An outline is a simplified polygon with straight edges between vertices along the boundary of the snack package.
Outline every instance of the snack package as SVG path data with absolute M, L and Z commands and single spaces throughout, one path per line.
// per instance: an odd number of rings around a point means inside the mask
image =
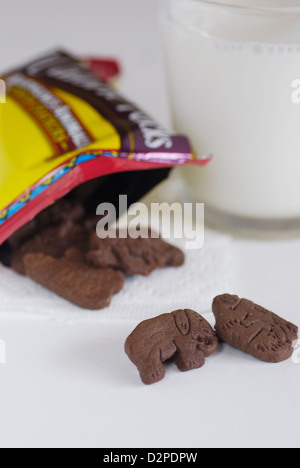
M 131 192 L 133 202 L 166 176 L 170 167 L 185 164 L 206 164 L 211 157 L 206 156 L 196 159 L 186 138 L 164 129 L 133 104 L 124 99 L 108 82 L 119 73 L 118 65 L 114 62 L 91 59 L 81 61 L 62 51 L 55 51 L 8 73 L 1 77 L 6 85 L 6 104 L 0 104 L 0 162 L 1 166 L 0 201 L 0 245 L 17 230 L 31 220 L 40 212 L 77 187 L 92 179 L 102 180 L 104 176 L 123 173 L 124 177 L 111 183 L 105 178 L 105 184 L 114 195 Z M 102 198 L 99 203 L 108 200 Z

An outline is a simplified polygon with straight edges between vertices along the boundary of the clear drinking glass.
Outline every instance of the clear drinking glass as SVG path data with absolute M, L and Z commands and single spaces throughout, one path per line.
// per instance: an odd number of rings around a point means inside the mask
M 162 0 L 161 26 L 164 46 L 173 125 L 175 129 L 188 135 L 197 154 L 212 153 L 213 159 L 205 168 L 182 168 L 182 175 L 189 194 L 193 199 L 206 204 L 206 218 L 212 225 L 242 233 L 300 233 L 300 1 L 279 0 L 227 0 L 220 1 L 188 0 Z

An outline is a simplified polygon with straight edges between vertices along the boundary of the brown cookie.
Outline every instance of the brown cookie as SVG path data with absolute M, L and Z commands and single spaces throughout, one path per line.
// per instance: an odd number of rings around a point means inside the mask
M 213 303 L 213 310 L 216 320 L 216 327 L 217 335 L 225 342 L 265 362 L 276 363 L 289 359 L 293 353 L 293 342 L 298 339 L 298 327 L 288 322 L 269 311 L 261 307 L 246 299 L 241 299 L 237 296 L 227 294 L 216 297 Z
M 27 239 L 35 235 L 40 231 L 49 226 L 54 226 L 66 222 L 77 222 L 82 220 L 85 214 L 84 206 L 79 201 L 71 199 L 65 198 L 58 201 L 40 213 L 33 219 L 11 236 L 8 241 L 11 247 L 16 248 L 20 246 Z
M 208 322 L 201 316 L 197 313 L 191 310 L 179 310 L 169 314 L 165 314 L 155 318 L 141 322 L 128 338 L 125 344 L 125 351 L 129 358 L 137 367 L 144 384 L 152 384 L 163 379 L 166 371 L 163 363 L 169 359 L 173 358 L 179 370 L 184 372 L 194 369 L 201 368 L 205 363 L 205 359 L 217 350 L 218 342 L 218 338 Z
M 52 257 L 59 258 L 63 256 L 65 251 L 71 247 L 75 247 L 83 250 L 87 250 L 87 242 L 88 234 L 81 226 L 74 224 L 70 221 L 55 227 L 49 227 L 42 230 L 34 236 L 28 239 L 21 245 L 13 251 L 11 258 L 11 267 L 20 274 L 25 275 L 25 267 L 23 259 L 27 253 L 43 253 Z
M 36 221 L 37 220 L 33 219 L 18 230 L 12 235 L 10 237 L 8 240 L 8 244 L 9 244 L 11 248 L 18 248 L 22 242 L 23 242 L 32 236 L 37 233 L 38 230 Z
M 88 254 L 87 259 L 93 266 L 101 268 L 108 267 L 122 271 L 125 275 L 135 275 L 135 274 L 147 276 L 157 268 L 182 266 L 185 260 L 185 256 L 181 250 L 167 243 L 160 238 L 143 238 L 133 239 L 129 237 L 113 239 L 114 238 L 99 239 L 96 233 L 92 233 L 90 245 L 91 250 Z
M 84 309 L 97 310 L 102 309 L 110 305 L 112 296 L 120 292 L 124 285 L 125 278 L 123 274 L 114 270 L 108 269 L 102 270 L 93 268 L 85 264 L 83 253 L 77 250 L 72 249 L 66 252 L 63 258 L 57 259 L 42 253 L 29 253 L 24 256 L 24 262 L 27 275 L 36 282 L 70 302 Z
M 39 227 L 45 227 L 51 225 L 58 224 L 62 222 L 69 221 L 76 222 L 80 221 L 84 218 L 85 214 L 85 210 L 81 202 L 77 200 L 70 198 L 63 198 L 51 205 L 45 210 L 40 213 L 36 218 Z

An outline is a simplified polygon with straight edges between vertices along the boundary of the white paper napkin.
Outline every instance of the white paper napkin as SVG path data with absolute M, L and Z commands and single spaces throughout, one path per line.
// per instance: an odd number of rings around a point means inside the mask
M 64 320 L 96 320 L 106 318 L 136 319 L 145 318 L 168 312 L 180 308 L 191 308 L 201 313 L 209 312 L 212 300 L 215 295 L 226 292 L 232 283 L 234 271 L 230 237 L 214 235 L 206 238 L 205 246 L 200 250 L 186 252 L 186 263 L 183 267 L 163 269 L 154 272 L 147 278 L 136 276 L 127 279 L 124 288 L 118 295 L 114 296 L 110 307 L 99 312 L 85 311 L 71 304 L 36 284 L 27 277 L 20 276 L 10 269 L 0 266 L 0 316 L 7 315 L 12 316 L 16 314 L 24 316 L 34 314 L 45 315 Z M 182 241 L 176 241 L 177 246 L 181 246 Z
M 100 311 L 88 311 L 78 308 L 38 285 L 26 277 L 20 276 L 10 269 L 0 266 L 0 316 L 19 317 L 35 316 L 50 317 L 60 320 L 140 319 L 144 319 L 181 308 L 191 308 L 203 314 L 210 313 L 213 298 L 217 295 L 231 290 L 234 279 L 234 256 L 232 250 L 232 241 L 230 237 L 207 231 L 205 238 L 205 243 L 203 249 L 186 251 L 186 262 L 184 266 L 179 268 L 169 268 L 155 271 L 148 278 L 137 276 L 127 278 L 124 289 L 117 295 L 113 297 L 110 307 Z M 157 200 L 172 201 L 178 200 L 180 187 L 175 175 L 170 180 L 159 187 L 144 200 L 147 204 Z M 171 240 L 170 242 L 184 249 L 186 241 L 180 240 Z

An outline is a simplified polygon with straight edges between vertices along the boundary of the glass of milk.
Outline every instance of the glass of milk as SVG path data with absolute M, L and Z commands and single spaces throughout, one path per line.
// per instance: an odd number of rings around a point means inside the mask
M 300 233 L 300 1 L 280 0 L 164 0 L 161 18 L 162 31 L 167 67 L 169 93 L 174 128 L 190 137 L 196 154 L 213 154 L 213 159 L 206 167 L 181 169 L 189 197 L 206 205 L 206 218 L 212 226 L 241 233 Z

